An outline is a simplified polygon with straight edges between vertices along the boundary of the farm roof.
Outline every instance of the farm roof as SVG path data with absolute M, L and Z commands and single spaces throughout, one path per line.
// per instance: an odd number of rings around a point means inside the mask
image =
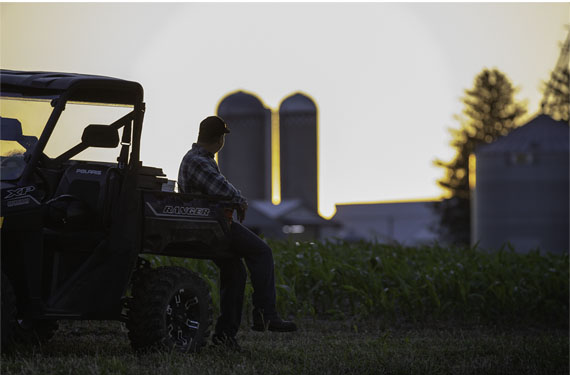
M 246 218 L 246 225 L 263 227 L 268 226 L 269 222 L 278 223 L 281 225 L 285 224 L 318 225 L 325 225 L 334 226 L 336 225 L 322 218 L 316 213 L 305 207 L 300 199 L 283 200 L 279 205 L 274 205 L 270 201 L 254 200 L 250 201 L 250 209 Z
M 569 152 L 569 142 L 570 128 L 567 122 L 561 121 L 557 121 L 546 115 L 538 115 L 528 123 L 515 129 L 505 136 L 498 139 L 495 142 L 478 147 L 476 153 L 480 154 L 510 152 L 528 152 L 532 151 L 553 152 Z

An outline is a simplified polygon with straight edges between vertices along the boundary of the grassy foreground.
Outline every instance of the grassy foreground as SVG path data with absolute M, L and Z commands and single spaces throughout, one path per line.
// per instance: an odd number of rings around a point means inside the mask
M 157 353 L 138 355 L 131 350 L 125 329 L 119 322 L 61 322 L 61 328 L 50 343 L 40 348 L 26 348 L 12 356 L 2 356 L 0 374 L 134 374 L 138 375 L 205 374 L 379 374 L 537 374 L 552 375 L 569 373 L 569 339 L 568 328 L 569 264 L 568 255 L 519 254 L 508 248 L 495 252 L 434 246 L 417 248 L 366 243 L 314 243 L 270 242 L 274 251 L 279 312 L 284 316 L 295 316 L 300 329 L 295 333 L 280 334 L 249 331 L 251 311 L 251 285 L 247 284 L 243 327 L 237 337 L 245 351 L 238 353 L 207 347 L 199 354 Z M 188 267 L 203 276 L 210 285 L 215 308 L 220 305 L 217 285 L 218 271 L 212 262 L 178 258 L 148 257 L 153 266 L 175 265 Z
M 560 329 L 520 329 L 489 327 L 423 327 L 382 328 L 375 321 L 357 324 L 342 321 L 299 320 L 300 332 L 283 334 L 253 332 L 244 327 L 238 335 L 244 351 L 239 353 L 222 351 L 213 347 L 206 347 L 200 354 L 184 355 L 176 353 L 155 353 L 140 355 L 133 353 L 121 324 L 116 322 L 64 322 L 49 346 L 21 351 L 10 357 L 2 356 L 1 374 L 134 374 L 138 375 L 215 374 L 455 374 L 543 374 L 547 375 L 568 374 L 568 331 Z

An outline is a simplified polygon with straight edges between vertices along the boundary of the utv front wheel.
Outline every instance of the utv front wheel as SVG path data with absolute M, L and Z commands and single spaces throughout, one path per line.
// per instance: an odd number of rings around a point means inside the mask
M 146 273 L 144 279 L 139 278 L 132 288 L 132 300 L 130 304 L 127 326 L 129 333 L 129 338 L 134 349 L 138 350 L 151 349 L 159 349 L 176 350 L 182 352 L 196 352 L 205 344 L 205 340 L 209 337 L 209 331 L 212 321 L 211 296 L 206 282 L 193 272 L 181 267 L 161 267 Z

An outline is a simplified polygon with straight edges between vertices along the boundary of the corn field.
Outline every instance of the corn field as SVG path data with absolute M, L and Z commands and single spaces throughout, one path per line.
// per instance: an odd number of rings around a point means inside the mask
M 567 327 L 569 298 L 569 255 L 541 254 L 537 251 L 525 254 L 516 253 L 512 248 L 506 247 L 495 252 L 488 252 L 473 248 L 460 248 L 435 246 L 409 247 L 363 242 L 356 243 L 268 241 L 274 252 L 278 309 L 282 315 L 338 319 L 383 319 L 387 322 L 414 323 L 418 322 L 459 321 L 474 323 L 533 323 Z M 217 287 L 218 271 L 212 261 L 149 256 L 154 267 L 164 265 L 182 265 L 199 273 L 209 282 L 215 307 L 219 306 L 219 295 Z M 251 285 L 247 283 L 245 309 L 251 310 Z

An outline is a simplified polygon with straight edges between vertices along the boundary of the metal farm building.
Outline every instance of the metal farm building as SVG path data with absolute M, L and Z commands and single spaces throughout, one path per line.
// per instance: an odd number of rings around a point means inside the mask
M 484 249 L 498 249 L 506 243 L 510 243 L 518 252 L 525 252 L 539 248 L 543 251 L 559 253 L 569 251 L 569 124 L 562 121 L 556 121 L 545 115 L 539 115 L 525 125 L 518 128 L 493 143 L 479 147 L 476 151 L 475 187 L 472 193 L 472 243 Z

